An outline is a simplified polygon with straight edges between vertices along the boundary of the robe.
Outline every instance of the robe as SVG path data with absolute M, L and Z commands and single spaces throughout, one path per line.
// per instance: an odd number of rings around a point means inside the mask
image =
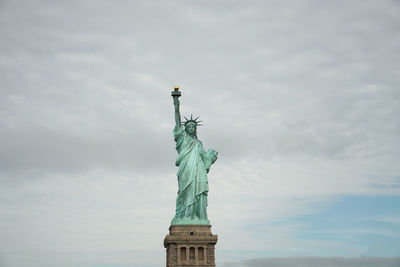
M 180 126 L 181 127 L 175 127 L 173 132 L 176 143 L 176 148 L 178 152 L 178 156 L 175 163 L 179 168 L 177 174 L 179 188 L 176 203 L 176 212 L 175 217 L 172 222 L 172 224 L 209 224 L 207 217 L 206 206 L 207 208 L 208 182 L 207 173 L 208 169 L 205 162 L 209 161 L 207 158 L 207 154 L 204 150 L 202 144 L 196 137 L 192 137 L 184 131 L 184 127 Z

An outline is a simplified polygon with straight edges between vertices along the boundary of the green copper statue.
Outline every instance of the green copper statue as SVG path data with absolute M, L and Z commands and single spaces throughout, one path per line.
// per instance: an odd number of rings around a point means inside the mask
M 176 203 L 176 213 L 171 225 L 187 224 L 210 225 L 209 221 L 207 217 L 207 206 L 208 184 L 207 174 L 212 164 L 216 161 L 218 153 L 214 150 L 210 149 L 205 153 L 202 144 L 197 138 L 197 126 L 200 126 L 198 118 L 194 119 L 192 116 L 183 123 L 181 121 L 179 106 L 179 98 L 181 94 L 177 85 L 172 93 L 175 109 L 175 127 L 173 132 L 176 143 L 176 149 L 179 153 L 175 164 L 179 167 L 177 175 L 179 188 Z

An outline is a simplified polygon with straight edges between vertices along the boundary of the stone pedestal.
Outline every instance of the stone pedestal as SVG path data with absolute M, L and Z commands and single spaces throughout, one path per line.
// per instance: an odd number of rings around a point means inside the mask
M 166 236 L 164 240 L 164 247 L 166 248 L 167 260 L 166 267 L 185 267 L 189 266 L 206 267 L 215 267 L 215 245 L 218 239 L 218 236 L 211 233 L 211 225 L 171 225 L 169 229 L 169 235 Z

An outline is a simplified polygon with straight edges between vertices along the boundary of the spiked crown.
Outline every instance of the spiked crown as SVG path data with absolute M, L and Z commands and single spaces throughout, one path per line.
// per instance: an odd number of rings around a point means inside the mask
M 203 126 L 199 123 L 203 121 L 198 121 L 199 117 L 195 118 L 194 119 L 192 114 L 190 117 L 190 119 L 189 119 L 184 116 L 184 117 L 186 121 L 182 123 L 186 128 L 186 125 L 190 123 L 193 123 L 197 126 L 195 127 L 199 126 Z

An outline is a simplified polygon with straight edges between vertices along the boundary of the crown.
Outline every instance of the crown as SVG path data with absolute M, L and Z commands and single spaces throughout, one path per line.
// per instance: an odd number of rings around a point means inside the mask
M 191 115 L 190 118 L 191 119 L 189 119 L 184 116 L 184 117 L 186 120 L 186 121 L 182 123 L 186 128 L 186 125 L 190 123 L 194 123 L 197 126 L 203 126 L 200 124 L 199 123 L 203 121 L 198 121 L 199 117 L 198 117 L 194 119 L 193 120 L 193 115 Z

